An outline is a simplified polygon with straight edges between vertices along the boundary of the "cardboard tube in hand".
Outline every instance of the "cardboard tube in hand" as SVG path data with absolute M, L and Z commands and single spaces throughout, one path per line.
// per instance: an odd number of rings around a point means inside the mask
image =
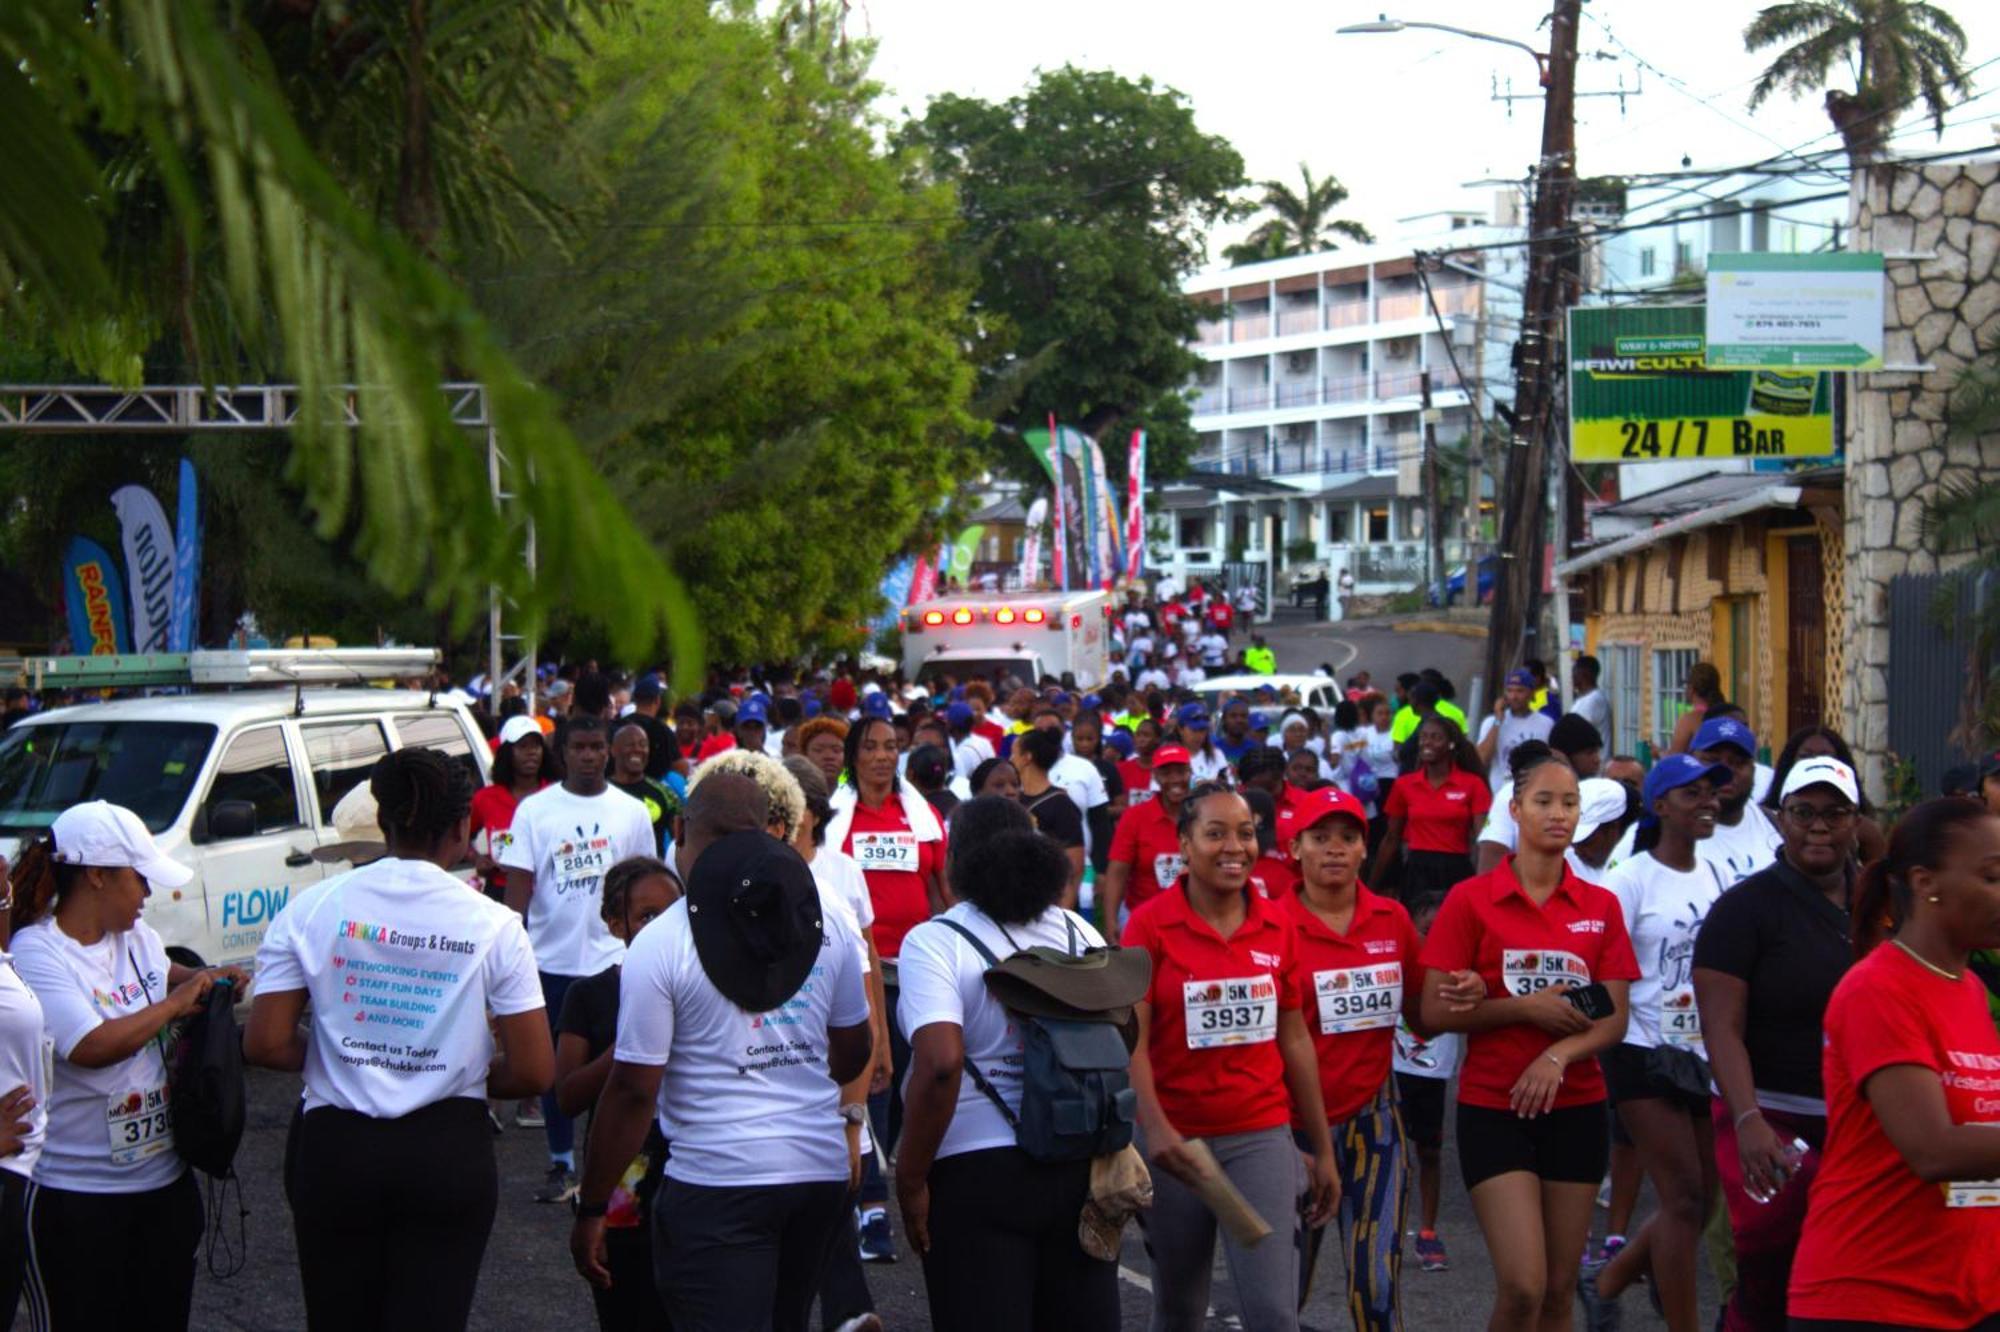
M 1246 1248 L 1253 1246 L 1273 1233 L 1272 1228 L 1227 1177 L 1205 1142 L 1190 1138 L 1185 1144 L 1188 1152 L 1198 1160 L 1200 1175 L 1190 1186 L 1215 1215 L 1219 1223 L 1234 1241 Z

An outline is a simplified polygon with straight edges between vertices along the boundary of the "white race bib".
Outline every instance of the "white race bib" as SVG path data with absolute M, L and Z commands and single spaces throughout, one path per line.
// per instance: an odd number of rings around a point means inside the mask
M 2000 1180 L 1948 1182 L 1945 1186 L 1947 1208 L 1975 1208 L 2000 1207 Z
M 1662 1043 L 1673 1047 L 1698 1050 L 1702 1048 L 1701 1022 L 1692 985 L 1688 984 L 1663 991 L 1659 999 L 1658 1026 Z
M 852 837 L 853 857 L 864 871 L 871 870 L 916 873 L 919 865 L 918 840 L 912 831 L 857 833 Z
M 1203 1049 L 1275 1041 L 1278 992 L 1276 981 L 1267 973 L 1255 977 L 1184 981 L 1184 1008 L 1189 1049 Z
M 1154 870 L 1157 887 L 1162 891 L 1171 889 L 1185 870 L 1185 858 L 1178 853 L 1169 853 L 1154 856 Z
M 1524 997 L 1557 985 L 1587 986 L 1592 981 L 1587 965 L 1576 955 L 1559 950 L 1531 949 L 1503 949 L 1502 954 L 1502 978 L 1504 991 L 1512 997 Z
M 107 1123 L 111 1160 L 114 1165 L 131 1165 L 173 1148 L 172 1116 L 168 1087 L 162 1086 L 113 1094 L 106 1101 Z
M 563 896 L 581 892 L 597 893 L 604 874 L 612 865 L 612 854 L 609 837 L 594 836 L 584 839 L 567 841 L 555 848 L 552 855 L 556 895 Z
M 1400 962 L 1386 962 L 1379 965 L 1318 971 L 1314 973 L 1321 1033 L 1329 1035 L 1391 1027 L 1396 1024 L 1402 1009 L 1403 993 L 1403 976 Z

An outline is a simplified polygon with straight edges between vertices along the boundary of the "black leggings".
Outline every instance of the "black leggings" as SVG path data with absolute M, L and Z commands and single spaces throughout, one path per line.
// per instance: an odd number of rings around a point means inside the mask
M 1120 1322 L 1116 1265 L 1087 1255 L 1078 1241 L 1078 1219 L 1089 1192 L 1090 1162 L 1042 1164 L 1010 1146 L 937 1158 L 929 1173 L 931 1249 L 922 1258 L 932 1326 L 972 1332 L 1020 1332 L 1057 1327 L 1085 1332 L 1116 1329 Z
M 19 1303 L 26 1263 L 27 1244 L 25 1198 L 28 1182 L 26 1178 L 12 1170 L 0 1169 L 0 1328 L 12 1328 Z
M 332 1107 L 319 1107 L 294 1119 L 289 1184 L 309 1329 L 404 1327 L 438 1329 L 466 1327 L 497 1204 L 498 1186 L 491 1131 L 484 1101 L 459 1097 L 435 1103 L 397 1119 L 379 1119 Z
M 204 1209 L 192 1173 L 184 1171 L 174 1183 L 141 1193 L 90 1193 L 29 1184 L 25 1192 L 28 1241 L 27 1300 L 31 1327 L 41 1332 L 51 1329 L 141 1328 L 184 1332 L 189 1323 L 197 1253 L 204 1226 Z

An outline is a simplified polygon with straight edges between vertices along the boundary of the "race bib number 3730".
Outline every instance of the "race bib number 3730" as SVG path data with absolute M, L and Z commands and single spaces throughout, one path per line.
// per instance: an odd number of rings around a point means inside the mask
M 1275 1041 L 1278 991 L 1275 980 L 1268 974 L 1251 977 L 1213 980 L 1192 980 L 1184 982 L 1184 1007 L 1189 1049 L 1203 1049 Z

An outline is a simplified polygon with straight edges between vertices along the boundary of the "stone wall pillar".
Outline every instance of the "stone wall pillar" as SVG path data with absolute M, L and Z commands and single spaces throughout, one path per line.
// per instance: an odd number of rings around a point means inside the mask
M 1891 163 L 1868 170 L 1859 188 L 1854 249 L 1888 253 L 1931 253 L 1935 258 L 1887 261 L 1885 363 L 1930 365 L 1929 372 L 1857 374 L 1851 377 L 1845 504 L 1844 582 L 1846 647 L 1843 679 L 1828 682 L 1842 714 L 1827 721 L 1845 731 L 1855 751 L 1867 789 L 1879 800 L 1887 789 L 1889 674 L 1889 581 L 1900 574 L 1945 572 L 1954 561 L 1941 559 L 1921 535 L 1925 505 L 1944 485 L 1960 482 L 2000 483 L 2000 438 L 1947 441 L 1944 424 L 1945 405 L 1959 373 L 1977 352 L 2000 345 L 2000 162 L 1905 165 Z

